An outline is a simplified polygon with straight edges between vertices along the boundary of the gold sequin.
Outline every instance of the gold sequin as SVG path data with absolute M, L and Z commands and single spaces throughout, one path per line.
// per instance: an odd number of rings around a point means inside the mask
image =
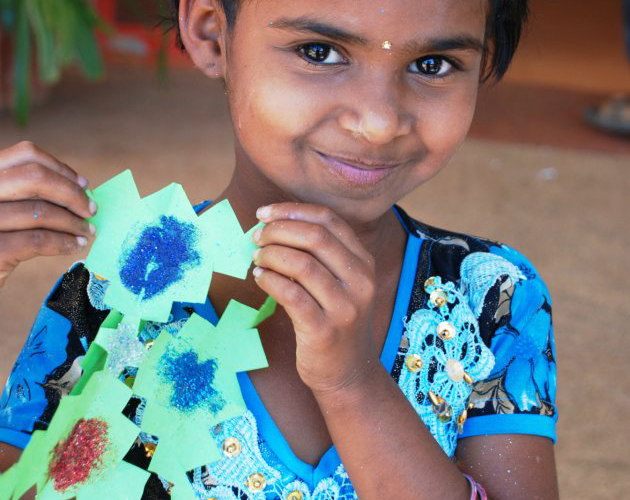
M 298 490 L 294 490 L 287 495 L 286 500 L 303 500 L 304 498 L 303 494 L 299 491 Z
M 463 427 L 465 422 L 466 422 L 468 414 L 467 410 L 464 410 L 463 412 L 457 419 L 458 432 L 461 434 L 463 431 Z
M 229 457 L 234 457 L 238 455 L 241 451 L 242 447 L 240 442 L 237 438 L 229 437 L 224 440 L 222 446 L 222 450 L 225 455 Z
M 421 370 L 423 366 L 423 362 L 420 356 L 416 354 L 412 354 L 407 356 L 406 361 L 406 366 L 410 372 L 416 373 Z
M 441 422 L 445 423 L 451 420 L 452 416 L 452 409 L 441 396 L 437 395 L 431 391 L 429 391 L 429 397 L 431 401 L 433 410 L 436 415 Z
M 152 458 L 156 450 L 157 445 L 156 444 L 148 442 L 144 444 L 145 454 L 147 458 Z
M 95 279 L 99 281 L 105 281 L 106 279 L 100 275 L 99 275 L 95 273 L 94 276 Z
M 448 296 L 445 291 L 439 288 L 430 293 L 430 301 L 434 306 L 441 307 L 446 304 L 448 300 Z
M 455 337 L 457 332 L 453 324 L 449 322 L 441 322 L 437 328 L 437 333 L 439 337 L 443 340 L 451 340 Z
M 132 388 L 136 378 L 135 376 L 126 376 L 124 380 L 125 385 L 126 385 L 130 388 Z
M 424 284 L 424 288 L 425 292 L 429 293 L 429 288 L 435 285 L 436 279 L 435 281 L 435 277 L 431 277 L 427 279 Z
M 385 50 L 391 50 L 392 46 L 392 43 L 389 41 L 387 40 L 382 43 L 382 48 Z
M 257 473 L 252 474 L 248 477 L 246 485 L 250 491 L 255 492 L 260 492 L 265 488 L 266 484 L 266 477 L 262 474 L 257 472 Z

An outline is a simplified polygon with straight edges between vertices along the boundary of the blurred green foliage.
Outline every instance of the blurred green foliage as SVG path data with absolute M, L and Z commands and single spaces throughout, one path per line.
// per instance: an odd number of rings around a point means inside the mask
M 102 57 L 96 39 L 96 30 L 111 32 L 111 28 L 98 17 L 87 0 L 0 0 L 0 31 L 7 33 L 12 41 L 13 57 L 12 63 L 15 117 L 19 125 L 26 125 L 28 120 L 31 96 L 31 80 L 33 64 L 37 64 L 39 77 L 43 83 L 56 83 L 61 77 L 63 68 L 76 62 L 88 78 L 98 78 L 104 73 L 104 67 Z

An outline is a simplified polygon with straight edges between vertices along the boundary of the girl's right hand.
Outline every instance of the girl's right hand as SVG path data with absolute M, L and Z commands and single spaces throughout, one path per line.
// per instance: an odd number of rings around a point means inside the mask
M 19 262 L 41 255 L 48 256 L 73 253 L 83 249 L 93 233 L 93 227 L 84 219 L 96 213 L 96 206 L 87 196 L 85 192 L 88 182 L 68 166 L 27 140 L 0 151 L 0 288 Z

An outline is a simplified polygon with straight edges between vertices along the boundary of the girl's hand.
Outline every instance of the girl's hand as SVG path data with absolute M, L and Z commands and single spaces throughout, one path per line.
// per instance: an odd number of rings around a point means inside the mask
M 253 272 L 259 287 L 278 301 L 284 308 L 293 322 L 297 342 L 296 361 L 299 375 L 316 396 L 351 387 L 366 381 L 379 362 L 379 356 L 372 339 L 370 318 L 375 292 L 374 260 L 361 243 L 349 225 L 327 208 L 315 205 L 292 203 L 279 203 L 258 209 L 257 217 L 267 225 L 254 233 L 254 241 L 261 247 L 255 252 L 254 261 L 258 267 Z
M 96 213 L 96 206 L 86 195 L 87 180 L 79 175 L 66 165 L 27 140 L 0 151 L 0 288 L 19 262 L 41 255 L 69 254 L 83 249 L 94 231 L 84 219 Z

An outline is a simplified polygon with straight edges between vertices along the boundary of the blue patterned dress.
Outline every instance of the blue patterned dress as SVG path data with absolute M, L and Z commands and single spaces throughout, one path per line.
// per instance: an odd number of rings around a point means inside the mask
M 395 207 L 396 214 L 409 235 L 391 323 L 380 359 L 447 456 L 454 455 L 459 438 L 496 434 L 531 434 L 554 439 L 557 414 L 555 406 L 556 370 L 550 299 L 546 286 L 528 260 L 510 247 L 471 236 L 453 233 L 422 224 Z M 88 272 L 80 263 L 63 275 L 46 299 L 22 351 L 13 368 L 0 401 L 0 441 L 24 448 L 34 430 L 46 428 L 61 398 L 70 391 L 82 373 L 78 363 L 85 354 L 108 310 L 102 299 L 108 283 Z M 239 373 L 239 381 L 248 411 L 208 430 L 223 451 L 222 459 L 187 473 L 197 498 L 227 500 L 342 500 L 358 498 L 334 446 L 325 453 L 315 467 L 302 461 L 294 454 L 259 397 L 247 373 Z M 193 311 L 216 324 L 218 318 L 209 301 L 204 304 L 175 304 L 167 328 L 175 334 Z M 124 460 L 146 469 L 156 444 L 155 438 L 142 432 Z M 153 474 L 145 487 L 144 499 L 169 498 L 167 483 Z M 133 397 L 123 413 L 138 424 L 142 419 L 144 400 Z M 150 343 L 165 326 L 148 322 L 138 336 L 143 343 Z M 121 378 L 132 378 L 135 374 L 131 368 Z

